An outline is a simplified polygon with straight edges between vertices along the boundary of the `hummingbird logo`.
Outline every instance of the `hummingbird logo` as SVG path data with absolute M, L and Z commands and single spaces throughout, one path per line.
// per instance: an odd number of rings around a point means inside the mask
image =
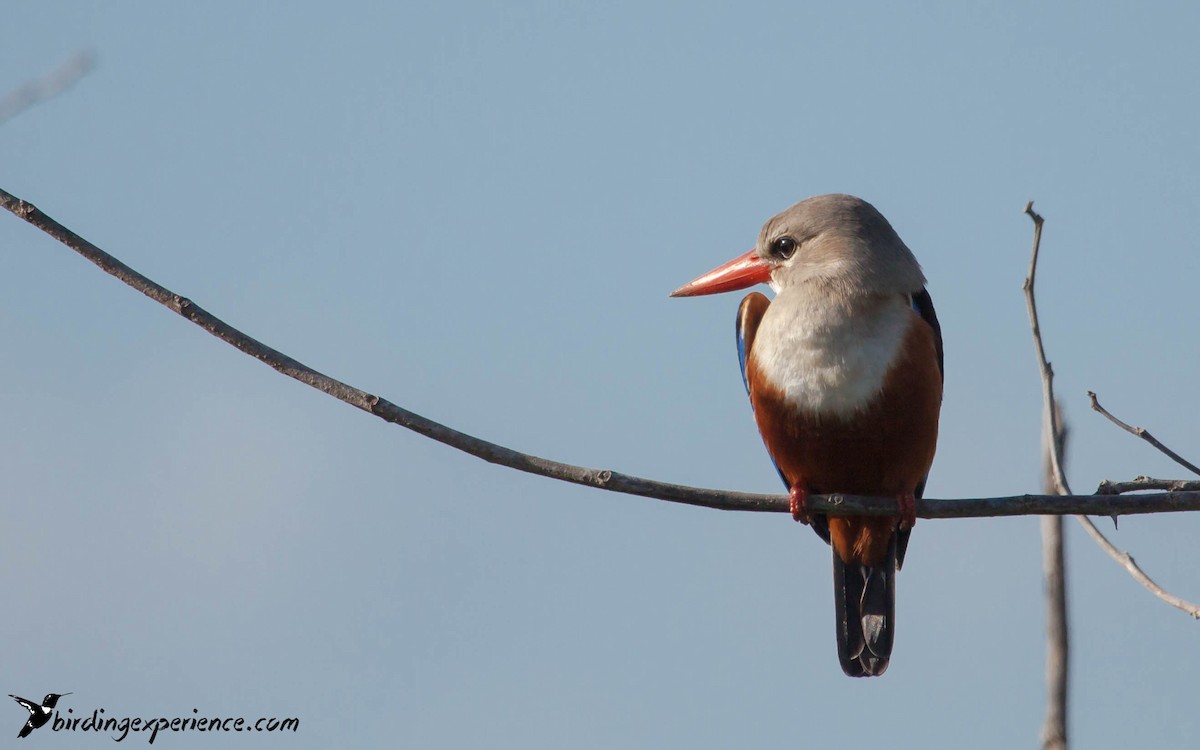
M 10 694 L 11 697 L 29 712 L 30 716 L 18 734 L 18 738 L 27 737 L 33 730 L 41 727 L 48 722 L 58 701 L 62 697 L 72 693 L 58 694 L 51 693 L 46 695 L 40 705 L 32 701 Z

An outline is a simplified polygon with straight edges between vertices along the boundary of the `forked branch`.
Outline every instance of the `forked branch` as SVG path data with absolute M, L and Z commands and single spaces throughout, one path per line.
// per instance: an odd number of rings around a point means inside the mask
M 1038 319 L 1034 289 L 1041 237 L 1044 220 L 1033 208 L 1033 202 L 1029 201 L 1025 209 L 1034 224 L 1034 237 L 1029 271 L 1024 283 L 1024 289 L 1034 343 L 1043 385 L 1044 413 L 1044 429 L 1048 435 L 1057 435 L 1059 431 L 1057 411 L 1054 407 L 1053 372 L 1046 358 Z M 1076 514 L 1076 519 L 1099 546 L 1115 561 L 1127 570 L 1131 576 L 1160 599 L 1200 620 L 1200 606 L 1182 599 L 1166 591 L 1148 576 L 1135 562 L 1131 555 L 1116 548 L 1085 514 Z M 1062 468 L 1061 444 L 1049 438 L 1048 442 L 1053 448 L 1050 452 L 1051 472 L 1061 494 L 1070 495 L 1069 484 Z M 1147 494 L 1137 498 L 1153 497 Z

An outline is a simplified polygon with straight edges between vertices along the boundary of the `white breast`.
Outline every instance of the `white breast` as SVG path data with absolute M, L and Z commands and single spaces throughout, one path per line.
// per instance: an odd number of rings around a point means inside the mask
M 881 391 L 885 376 L 898 353 L 914 314 L 907 299 L 900 295 L 886 299 L 834 302 L 827 298 L 816 298 L 800 289 L 789 289 L 778 295 L 766 311 L 756 334 L 750 357 L 770 383 L 781 390 L 790 404 L 806 412 L 847 416 L 864 407 Z

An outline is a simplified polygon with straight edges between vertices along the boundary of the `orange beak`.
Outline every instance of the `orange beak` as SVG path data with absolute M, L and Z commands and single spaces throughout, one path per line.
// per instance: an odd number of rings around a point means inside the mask
M 756 284 L 769 282 L 771 266 L 752 250 L 701 276 L 671 293 L 670 297 L 685 297 L 721 293 L 746 288 Z

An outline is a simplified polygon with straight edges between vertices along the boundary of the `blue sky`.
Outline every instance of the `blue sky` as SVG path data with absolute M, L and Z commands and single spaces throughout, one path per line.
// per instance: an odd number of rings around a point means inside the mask
M 1077 491 L 1136 475 L 1181 476 L 1179 468 L 1086 410 L 1090 388 L 1114 411 L 1197 459 L 1196 302 L 1200 193 L 1194 4 L 754 3 L 173 4 L 48 2 L 9 8 L 0 36 L 5 89 L 50 69 L 82 47 L 96 51 L 98 68 L 69 92 L 0 126 L 0 183 L 151 277 L 303 362 L 456 428 L 538 455 L 693 485 L 777 492 L 740 383 L 731 333 L 737 296 L 668 301 L 669 290 L 750 247 L 764 219 L 809 194 L 850 191 L 876 204 L 922 261 L 945 329 L 947 379 L 940 448 L 927 494 L 937 498 L 1038 492 L 1040 392 L 1020 288 L 1029 255 L 1028 198 L 1048 217 L 1039 285 L 1043 329 L 1073 433 L 1068 470 Z M 16 219 L 0 217 L 1 463 L 7 497 L 0 537 L 4 693 L 75 692 L 60 707 L 122 715 L 300 716 L 296 736 L 160 736 L 171 747 L 327 747 L 334 743 L 407 747 L 815 747 L 852 737 L 862 746 L 1007 748 L 1035 743 L 1042 716 L 1043 624 L 1036 518 L 920 521 L 900 580 L 896 658 L 882 680 L 847 680 L 836 665 L 828 548 L 784 516 L 721 513 L 598 492 L 500 469 L 395 428 L 279 376 L 124 287 Z M 1200 731 L 1191 676 L 1200 666 L 1195 622 L 1149 597 L 1072 525 L 1069 529 L 1074 737 L 1080 747 L 1183 746 Z M 1126 518 L 1112 538 L 1170 590 L 1200 599 L 1194 517 Z M 0 716 L 16 732 L 24 715 L 15 704 Z M 41 729 L 28 743 L 68 742 Z

